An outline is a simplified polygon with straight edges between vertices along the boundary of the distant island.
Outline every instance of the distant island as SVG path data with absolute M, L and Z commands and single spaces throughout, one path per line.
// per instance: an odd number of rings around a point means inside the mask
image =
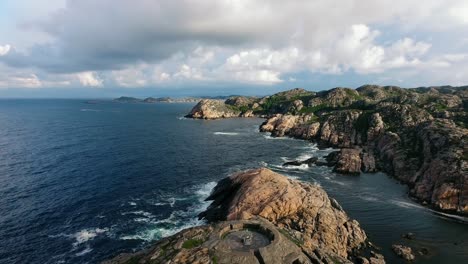
M 170 97 L 148 97 L 143 99 L 134 97 L 122 96 L 118 98 L 113 99 L 113 101 L 117 102 L 126 103 L 196 103 L 203 99 L 224 100 L 225 100 L 232 97 L 236 97 L 238 95 L 231 95 L 227 96 L 217 96 L 211 97 L 213 96 L 193 97 L 184 97 L 180 98 Z

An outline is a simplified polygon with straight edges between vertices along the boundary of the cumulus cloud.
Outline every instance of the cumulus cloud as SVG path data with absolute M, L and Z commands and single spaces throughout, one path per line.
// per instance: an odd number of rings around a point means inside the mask
M 281 83 L 293 73 L 304 71 L 316 74 L 342 74 L 350 71 L 359 74 L 378 74 L 390 70 L 401 69 L 405 71 L 409 68 L 416 71 L 434 67 L 468 64 L 468 58 L 460 57 L 456 62 L 443 57 L 447 54 L 459 54 L 468 52 L 447 41 L 443 46 L 434 47 L 432 35 L 442 31 L 453 40 L 467 38 L 466 21 L 468 7 L 464 0 L 430 0 L 423 2 L 412 0 L 353 1 L 331 0 L 299 0 L 291 1 L 269 0 L 208 0 L 204 1 L 186 0 L 133 0 L 69 0 L 48 16 L 23 23 L 28 25 L 28 30 L 48 35 L 48 41 L 41 41 L 26 49 L 15 48 L 16 44 L 0 46 L 0 61 L 12 68 L 20 68 L 63 77 L 72 85 L 76 81 L 83 86 L 96 87 L 110 85 L 125 87 L 141 87 L 174 82 L 206 82 L 225 81 L 268 84 Z
M 10 51 L 11 47 L 11 46 L 7 44 L 7 45 L 0 46 L 0 56 L 4 56 L 5 55 Z
M 84 86 L 99 87 L 103 85 L 103 80 L 98 77 L 95 72 L 93 72 L 87 71 L 89 72 L 85 72 L 77 73 L 76 76 L 81 84 Z

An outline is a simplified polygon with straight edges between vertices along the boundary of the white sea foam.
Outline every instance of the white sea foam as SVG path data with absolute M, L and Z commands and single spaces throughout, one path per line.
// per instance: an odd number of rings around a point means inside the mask
M 239 133 L 235 132 L 215 132 L 212 134 L 217 135 L 225 135 L 232 136 L 239 135 Z
M 390 204 L 391 203 L 400 207 L 405 208 L 412 208 L 423 209 L 424 207 L 415 203 L 403 201 L 401 200 L 390 200 Z
M 101 110 L 95 109 L 90 109 L 84 108 L 86 109 L 80 109 L 80 111 L 85 112 L 101 112 Z
M 75 255 L 79 257 L 87 254 L 91 252 L 92 250 L 92 248 L 88 246 L 86 248 L 79 252 L 75 253 Z
M 342 186 L 346 186 L 347 184 L 343 182 L 334 180 L 328 180 L 332 183 L 334 183 Z
M 216 185 L 218 183 L 214 182 L 208 182 L 200 187 L 195 193 L 200 196 L 201 199 L 202 197 L 202 200 L 206 199 L 211 193 L 211 192 Z
M 297 166 L 291 165 L 281 166 L 285 169 L 301 170 L 306 171 L 304 170 L 308 170 L 310 169 L 309 165 L 306 164 L 302 164 Z
M 129 205 L 134 206 L 138 205 L 134 202 L 129 202 Z
M 144 217 L 135 218 L 134 221 L 148 224 L 149 227 L 134 234 L 124 235 L 119 238 L 123 240 L 138 240 L 153 241 L 176 233 L 182 230 L 193 226 L 200 225 L 204 223 L 202 220 L 198 220 L 197 215 L 206 209 L 210 203 L 210 202 L 204 200 L 210 195 L 212 189 L 216 186 L 216 182 L 209 182 L 207 183 L 188 190 L 188 192 L 193 193 L 196 197 L 192 197 L 197 201 L 193 205 L 185 210 L 179 210 L 172 212 L 170 216 L 164 219 L 156 219 L 153 217 L 142 218 Z M 143 215 L 142 211 L 137 211 L 135 212 L 129 212 L 134 214 Z
M 293 138 L 287 137 L 274 137 L 268 134 L 268 135 L 266 134 L 262 136 L 266 139 L 282 140 L 293 140 Z
M 439 217 L 443 219 L 447 219 L 454 220 L 459 222 L 468 223 L 468 217 L 466 217 L 450 214 L 440 212 L 432 210 L 429 210 L 438 216 Z
M 145 211 L 139 210 L 140 211 L 136 211 L 124 212 L 120 214 L 123 215 L 130 215 L 128 214 L 138 215 L 150 218 L 154 216 L 150 213 Z
M 378 202 L 379 200 L 378 198 L 370 196 L 360 196 L 360 198 L 366 201 L 374 202 Z
M 75 239 L 75 243 L 72 244 L 75 246 L 81 244 L 93 239 L 99 235 L 107 232 L 110 230 L 107 228 L 102 228 L 104 229 L 99 228 L 96 228 L 92 229 L 85 229 L 81 230 L 73 235 L 73 236 Z

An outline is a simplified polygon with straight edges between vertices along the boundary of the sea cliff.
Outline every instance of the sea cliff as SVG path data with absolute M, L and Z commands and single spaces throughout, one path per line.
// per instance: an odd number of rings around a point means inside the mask
M 358 175 L 362 172 L 384 171 L 409 186 L 411 196 L 439 211 L 468 216 L 468 148 L 466 143 L 468 135 L 468 87 L 436 87 L 407 89 L 391 86 L 366 85 L 356 89 L 338 88 L 320 92 L 313 92 L 298 88 L 261 98 L 237 97 L 222 101 L 203 100 L 196 105 L 188 117 L 211 119 L 231 117 L 248 117 L 255 116 L 266 117 L 266 121 L 260 126 L 260 131 L 269 132 L 275 137 L 286 136 L 318 142 L 322 146 L 329 146 L 342 149 L 337 153 L 333 153 L 328 164 L 338 173 Z

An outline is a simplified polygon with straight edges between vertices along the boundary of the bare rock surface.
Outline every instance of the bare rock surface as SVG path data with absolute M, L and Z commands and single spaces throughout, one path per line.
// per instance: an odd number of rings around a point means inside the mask
M 237 173 L 220 181 L 208 199 L 214 200 L 209 208 L 199 215 L 207 220 L 210 224 L 183 230 L 176 234 L 158 241 L 150 248 L 134 253 L 121 254 L 112 259 L 103 262 L 103 264 L 164 263 L 172 264 L 187 263 L 251 264 L 296 264 L 361 263 L 360 260 L 370 263 L 385 263 L 382 256 L 378 262 L 357 256 L 359 250 L 368 245 L 365 232 L 360 227 L 358 222 L 349 218 L 335 199 L 329 198 L 321 187 L 291 179 L 264 168 Z
M 468 130 L 468 87 L 455 87 L 447 86 L 406 89 L 394 86 L 365 85 L 356 89 L 352 89 L 340 87 L 316 93 L 297 88 L 261 98 L 232 98 L 225 103 L 221 102 L 202 101 L 190 112 L 189 117 L 211 119 L 240 116 L 244 117 L 263 116 L 268 118 L 260 127 L 261 132 L 270 132 L 273 137 L 287 136 L 301 139 L 317 141 L 320 145 L 346 149 L 362 148 L 358 158 L 356 151 L 348 151 L 337 157 L 334 170 L 341 173 L 351 173 L 384 171 L 409 186 L 411 196 L 437 210 L 462 215 L 468 215 L 468 146 L 467 142 Z M 322 161 L 316 165 L 324 165 Z M 361 163 L 358 170 L 359 159 Z
M 266 168 L 261 168 L 240 173 L 220 181 L 208 199 L 213 200 L 207 211 L 199 215 L 209 221 L 244 220 L 259 216 L 266 219 L 275 225 L 285 230 L 299 241 L 302 249 L 310 255 L 317 250 L 321 250 L 327 254 L 340 256 L 344 258 L 364 245 L 367 237 L 357 221 L 350 219 L 336 202 L 328 197 L 326 193 L 318 186 L 289 179 Z
M 216 119 L 223 118 L 240 117 L 241 111 L 229 107 L 221 100 L 203 99 L 195 106 L 187 116 L 187 117 L 191 118 L 200 119 Z
M 392 245 L 392 249 L 396 255 L 406 260 L 407 261 L 413 261 L 415 258 L 415 256 L 414 256 L 411 248 L 406 246 L 395 244 L 396 245 Z

